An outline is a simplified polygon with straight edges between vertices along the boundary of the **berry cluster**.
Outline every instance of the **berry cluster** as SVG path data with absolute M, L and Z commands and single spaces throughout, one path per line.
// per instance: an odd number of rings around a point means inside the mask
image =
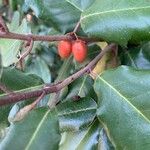
M 80 63 L 84 61 L 87 55 L 87 46 L 84 41 L 80 40 L 72 41 L 74 42 L 69 41 L 65 40 L 67 41 L 60 41 L 58 44 L 58 52 L 61 58 L 68 58 L 71 54 L 72 53 L 74 57 L 75 60 Z

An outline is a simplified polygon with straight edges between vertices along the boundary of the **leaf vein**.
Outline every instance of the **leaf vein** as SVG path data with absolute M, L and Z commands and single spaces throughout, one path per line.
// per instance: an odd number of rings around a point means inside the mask
M 124 9 L 112 10 L 100 12 L 97 12 L 92 14 L 86 15 L 83 17 L 81 17 L 81 21 L 82 20 L 89 17 L 98 15 L 102 15 L 108 13 L 113 13 L 117 12 L 130 11 L 128 10 L 133 11 L 143 9 L 149 9 L 150 7 L 150 6 L 145 6 L 147 7 L 138 7 L 134 8 L 136 7 Z
M 82 90 L 84 87 L 85 81 L 86 83 L 87 76 L 85 76 L 80 88 L 79 91 L 78 95 L 81 95 L 79 94 L 83 91 Z
M 108 86 L 115 92 L 123 99 L 135 110 L 137 111 L 135 112 L 138 112 L 149 124 L 150 122 L 150 121 L 147 117 L 143 115 L 141 111 L 136 108 L 129 100 L 116 89 L 114 87 L 101 77 L 99 75 L 98 78 Z
M 44 116 L 38 125 L 36 129 L 28 143 L 25 149 L 26 150 L 28 150 L 30 147 L 33 141 L 38 133 L 38 132 L 40 129 L 46 118 L 50 111 L 50 108 L 45 114 Z
M 91 110 L 96 110 L 96 108 L 94 107 L 90 107 L 92 108 L 88 108 L 80 110 L 72 111 L 73 112 L 59 114 L 59 116 L 68 115 L 76 113 L 82 112 L 86 111 L 84 112 Z

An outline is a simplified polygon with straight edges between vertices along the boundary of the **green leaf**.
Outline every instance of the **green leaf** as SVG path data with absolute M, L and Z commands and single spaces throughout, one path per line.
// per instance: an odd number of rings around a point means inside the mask
M 0 120 L 0 143 L 1 141 L 5 136 L 5 133 L 6 129 L 8 126 L 8 122 L 7 117 L 10 110 L 10 107 L 6 106 L 4 107 L 0 107 L 0 117 L 1 115 Z
M 16 10 L 21 9 L 24 2 L 25 1 L 15 0 L 9 0 L 9 5 L 12 10 Z
M 0 145 L 0 149 L 5 149 L 5 150 L 9 149 L 22 150 L 20 149 L 32 150 L 41 149 L 45 150 L 47 149 L 51 150 L 58 149 L 58 145 L 60 140 L 59 126 L 58 122 L 57 113 L 54 111 L 50 111 L 50 109 L 44 108 L 41 108 L 37 109 L 33 110 L 35 111 L 29 112 L 28 116 L 19 122 L 15 122 L 17 123 L 11 125 L 9 129 L 9 131 L 7 135 L 4 139 Z
M 21 71 L 14 68 L 8 67 L 10 68 L 5 68 L 3 69 L 3 73 L 1 79 L 1 83 L 2 83 L 8 88 L 14 91 L 28 88 L 31 88 L 36 85 L 40 85 L 44 83 L 43 82 L 42 79 L 38 77 L 35 75 L 30 75 L 26 73 L 21 72 Z
M 149 52 L 150 46 L 150 42 L 146 42 L 148 43 L 145 43 L 135 47 L 132 47 L 128 48 L 128 50 L 122 52 L 121 55 L 121 60 L 123 65 L 126 65 L 131 66 L 138 69 L 150 69 L 150 50 Z
M 64 61 L 59 71 L 58 70 L 58 75 L 55 82 L 58 81 L 56 82 L 63 80 L 70 75 L 70 71 L 73 67 L 72 62 L 72 56 L 69 57 L 69 58 Z
M 95 118 L 97 105 L 96 106 L 96 102 L 93 99 L 89 98 L 84 98 L 77 101 L 67 101 L 57 106 L 59 119 L 59 123 L 61 132 L 70 131 L 78 131 L 78 130 L 88 126 L 93 120 Z
M 149 112 L 150 106 L 149 96 L 150 86 L 150 79 L 149 77 L 150 71 L 142 70 L 136 70 L 129 67 L 122 66 L 115 70 L 109 70 L 103 73 L 102 76 L 98 76 L 95 82 L 94 87 L 98 97 L 99 104 L 97 112 L 98 117 L 100 121 L 103 124 L 108 136 L 116 149 L 126 149 L 131 150 L 135 149 L 137 150 L 146 149 L 150 149 L 150 144 L 149 140 L 150 136 L 150 110 Z
M 81 12 L 82 11 L 76 8 L 76 7 L 66 0 L 57 1 L 55 0 L 48 0 L 44 1 L 38 0 L 25 0 L 26 5 L 28 5 L 34 12 L 37 17 L 49 26 L 53 25 L 52 26 L 59 31 L 63 32 L 64 33 L 68 31 L 70 31 L 74 28 L 76 24 L 79 20 Z
M 51 83 L 51 76 L 48 66 L 45 62 L 44 60 L 39 57 L 36 57 L 32 59 L 30 63 L 29 62 L 25 68 L 25 72 L 32 74 L 36 74 L 38 76 L 42 78 L 45 83 Z
M 101 132 L 100 130 L 99 142 L 98 146 L 98 150 L 115 150 L 115 149 L 112 144 L 109 140 L 107 135 L 106 134 L 105 130 L 102 128 Z
M 60 104 L 56 107 L 55 111 L 45 108 L 39 108 L 32 111 L 28 113 L 28 114 L 24 119 L 19 121 L 20 122 L 16 122 L 10 126 L 9 131 L 7 135 L 2 142 L 0 146 L 0 149 L 9 149 L 9 148 L 18 150 L 23 149 L 32 149 L 32 150 L 37 148 L 40 149 L 57 149 L 60 138 L 59 134 L 59 130 L 61 130 L 61 132 L 68 131 L 77 131 L 82 128 L 85 127 L 89 126 L 89 125 L 93 120 L 96 114 L 96 108 L 97 106 L 95 102 L 91 99 L 86 98 L 76 102 L 71 101 Z M 60 129 L 58 129 L 58 122 L 57 118 L 59 118 L 59 123 Z M 13 146 L 11 148 L 11 146 L 13 142 Z
M 74 97 L 75 96 L 85 97 L 89 94 L 94 92 L 93 90 L 93 86 L 90 85 L 93 85 L 93 81 L 91 77 L 88 76 L 90 75 L 86 75 L 82 77 L 81 77 L 76 80 L 71 84 L 69 86 L 69 93 L 66 98 L 66 100 Z
M 96 37 L 103 39 L 109 42 L 115 42 L 122 45 L 126 45 L 128 41 L 134 42 L 138 42 L 144 40 L 150 40 L 150 36 L 149 32 L 150 28 L 150 2 L 146 0 L 140 1 L 142 0 L 95 0 L 95 1 L 91 7 L 83 12 L 82 15 L 81 24 L 83 29 L 89 36 Z
M 91 4 L 95 1 L 93 0 L 65 0 L 69 2 L 78 9 L 82 12 L 86 9 L 91 5 L 93 5 Z
M 62 138 L 60 143 L 59 150 L 89 150 L 93 149 L 93 150 L 98 148 L 98 142 L 100 130 L 101 128 L 98 121 L 96 119 L 91 125 L 91 126 L 86 129 L 82 130 L 83 131 L 73 132 L 66 132 L 62 134 Z
M 38 76 L 28 75 L 16 69 L 10 68 L 4 68 L 3 73 L 1 79 L 1 83 L 6 86 L 9 90 L 16 91 L 29 91 L 40 88 L 43 83 L 43 82 L 40 78 L 36 77 Z M 12 105 L 10 105 L 6 106 L 0 107 L 0 126 L 8 126 L 8 119 L 7 121 L 8 114 L 10 110 L 12 107 Z M 0 99 L 7 94 L 4 94 L 0 93 Z
M 7 67 L 8 66 L 9 66 L 14 63 L 17 62 L 17 55 L 20 49 L 22 42 L 22 41 L 11 39 L 0 39 L 0 47 L 2 56 L 3 66 Z M 24 20 L 22 20 L 22 24 L 19 27 L 19 18 L 20 16 L 18 12 L 15 13 L 9 28 L 10 30 L 11 31 L 17 33 L 25 33 L 29 32 L 29 30 L 27 26 L 27 22 L 24 18 Z

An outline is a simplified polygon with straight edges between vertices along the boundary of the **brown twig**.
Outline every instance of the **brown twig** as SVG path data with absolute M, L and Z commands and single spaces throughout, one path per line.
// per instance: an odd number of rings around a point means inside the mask
M 0 28 L 3 28 L 1 29 L 6 35 L 9 31 L 8 28 L 5 23 L 1 15 L 0 16 Z
M 21 55 L 18 61 L 25 59 L 26 55 L 27 57 L 28 55 L 32 50 L 34 43 L 34 42 L 31 38 L 30 44 L 27 50 L 22 54 Z
M 33 103 L 29 104 L 33 106 L 31 107 L 34 108 L 44 97 L 46 93 L 45 92 L 44 90 L 40 97 L 38 97 Z
M 88 65 L 72 75 L 67 78 L 61 82 L 59 83 L 57 83 L 53 85 L 47 85 L 42 88 L 38 90 L 31 91 L 25 92 L 14 92 L 14 94 L 13 96 L 8 94 L 0 98 L 0 106 L 6 105 L 20 101 L 21 101 L 32 98 L 39 97 L 43 92 L 44 90 L 45 92 L 45 94 L 54 93 L 59 91 L 63 88 L 71 83 L 78 78 L 86 73 L 90 73 L 89 72 L 95 65 L 102 57 L 106 52 L 112 49 L 116 48 L 116 44 L 111 44 L 107 46 L 100 52 L 100 54 L 95 57 Z
M 19 121 L 23 119 L 30 111 L 34 109 L 38 102 L 39 103 L 41 99 L 42 101 L 42 99 L 45 95 L 45 94 L 44 90 L 40 97 L 36 98 L 38 99 L 36 100 L 32 103 L 28 105 L 27 105 L 19 110 L 15 116 L 16 117 L 12 119 L 14 120 L 10 120 L 14 122 L 15 121 Z
M 15 64 L 18 65 L 19 64 L 22 71 L 24 67 L 23 66 L 24 59 L 31 53 L 34 43 L 35 42 L 31 39 L 29 43 L 29 45 L 27 49 L 28 50 L 24 50 L 26 51 L 22 53 L 24 54 L 20 54 L 18 62 Z
M 0 90 L 8 94 L 13 94 L 13 91 L 12 91 L 5 86 L 4 84 L 0 83 Z
M 72 37 L 70 34 L 64 35 L 55 35 L 51 36 L 47 35 L 41 35 L 25 34 L 19 34 L 10 32 L 6 34 L 1 34 L 0 32 L 0 38 L 14 39 L 18 40 L 31 41 L 29 40 L 33 39 L 33 41 L 47 41 L 51 42 L 54 41 L 69 40 L 75 40 L 73 35 Z M 102 39 L 96 38 L 91 38 L 78 36 L 78 39 L 80 39 L 88 43 L 88 42 L 92 42 L 103 41 Z

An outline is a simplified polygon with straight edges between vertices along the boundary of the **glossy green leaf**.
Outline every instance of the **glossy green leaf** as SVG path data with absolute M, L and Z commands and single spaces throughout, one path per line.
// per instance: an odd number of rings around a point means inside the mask
M 99 141 L 98 146 L 98 150 L 115 150 L 115 149 L 109 139 L 107 135 L 106 134 L 105 130 L 102 128 L 102 130 L 100 132 Z
M 22 42 L 22 41 L 11 39 L 0 39 L 0 46 L 2 58 L 3 64 L 3 66 L 7 67 L 8 66 L 9 66 L 14 63 L 17 62 L 17 55 L 20 49 Z M 19 27 L 19 17 L 20 17 L 18 12 L 16 12 L 13 17 L 12 22 L 9 27 L 10 31 L 17 33 L 28 33 L 29 31 L 29 29 L 27 25 L 27 21 L 24 19 L 23 18 L 22 23 Z
M 58 122 L 57 113 L 54 111 L 50 111 L 50 109 L 46 108 L 41 108 L 37 109 L 33 110 L 35 111 L 29 112 L 29 113 L 27 117 L 26 117 L 22 120 L 11 125 L 9 129 L 9 131 L 7 135 L 4 139 L 0 145 L 0 149 L 7 150 L 12 149 L 19 150 L 23 149 L 28 150 L 47 149 L 51 150 L 58 149 L 58 145 L 60 140 L 59 126 Z
M 32 74 L 36 74 L 38 76 L 42 78 L 45 83 L 51 83 L 51 76 L 48 66 L 45 62 L 45 61 L 40 58 L 40 57 L 36 57 L 32 59 L 30 63 L 28 63 L 25 69 L 25 72 Z
M 45 1 L 37 0 L 25 0 L 26 4 L 32 9 L 37 17 L 49 26 L 51 26 L 51 25 L 56 29 L 64 33 L 69 30 L 72 30 L 76 24 L 79 20 L 81 12 L 81 10 L 80 10 L 73 5 L 69 2 L 66 0 L 57 1 L 55 0 L 43 0 Z
M 61 132 L 70 131 L 78 131 L 78 130 L 88 126 L 94 119 L 95 118 L 97 105 L 95 101 L 93 99 L 89 98 L 84 98 L 77 101 L 67 101 L 57 106 L 59 119 L 59 123 Z
M 21 72 L 21 71 L 14 68 L 8 67 L 9 68 L 5 68 L 4 67 L 3 72 L 1 79 L 1 83 L 3 83 L 8 89 L 16 91 L 17 90 L 19 90 L 31 87 L 36 85 L 40 85 L 44 83 L 43 82 L 42 79 L 35 75 L 30 75 L 26 73 Z
M 66 98 L 66 100 L 70 98 L 72 98 L 76 96 L 85 97 L 89 94 L 94 92 L 93 90 L 93 86 L 90 85 L 93 85 L 93 81 L 91 77 L 88 76 L 90 75 L 86 75 L 82 77 L 81 77 L 76 80 L 71 84 L 69 86 L 69 91 L 68 91 L 69 93 Z
M 45 61 L 47 65 L 51 67 L 52 66 L 55 64 L 55 60 L 57 60 L 56 54 L 57 55 L 55 52 L 56 51 L 56 47 L 54 46 L 50 46 L 50 48 L 44 45 L 45 46 L 41 45 L 43 46 L 39 45 L 38 45 L 37 49 L 38 48 L 41 46 L 41 50 L 39 55 L 40 57 L 41 58 Z M 48 42 L 47 44 L 49 44 Z
M 8 133 L 0 145 L 0 149 L 9 149 L 10 147 L 14 150 L 16 146 L 16 150 L 25 149 L 32 149 L 32 150 L 37 148 L 42 149 L 57 149 L 60 138 L 59 134 L 59 130 L 61 130 L 61 132 L 68 131 L 77 131 L 82 128 L 85 127 L 89 126 L 93 120 L 96 114 L 96 108 L 97 106 L 95 102 L 91 99 L 82 99 L 82 100 L 75 102 L 66 102 L 61 104 L 56 107 L 55 111 L 45 108 L 39 108 L 32 111 L 28 113 L 28 114 L 24 119 L 14 123 L 11 125 Z M 58 122 L 57 118 L 59 118 L 59 123 L 60 129 L 58 129 Z M 13 142 L 13 146 L 11 147 L 11 146 Z M 25 142 L 20 142 L 23 141 Z
M 10 68 L 4 68 L 3 73 L 1 79 L 1 83 L 6 86 L 9 90 L 18 91 L 29 91 L 40 88 L 43 83 L 43 82 L 40 78 L 36 77 L 38 76 L 28 75 L 16 69 Z M 9 106 L 4 106 L 0 107 L 0 126 L 8 126 L 8 122 L 7 118 L 10 110 L 12 106 L 13 105 L 7 105 Z M 0 94 L 0 99 L 6 94 Z
M 0 107 L 0 117 L 1 115 L 0 120 L 0 143 L 1 141 L 5 136 L 6 134 L 6 128 L 7 128 L 9 123 L 8 122 L 7 117 L 10 110 L 10 107 L 6 106 L 7 107 Z
M 100 52 L 101 50 L 100 45 L 99 47 L 96 43 L 92 44 L 94 43 L 90 44 L 88 44 L 88 51 L 87 56 L 90 61 L 96 57 Z
M 90 6 L 92 5 L 92 3 L 96 0 L 65 0 L 69 2 L 82 12 Z
M 149 112 L 150 106 L 149 96 L 150 86 L 150 76 L 149 78 L 150 71 L 142 70 L 136 70 L 129 67 L 122 66 L 115 70 L 109 70 L 105 72 L 100 76 L 98 76 L 95 82 L 94 87 L 98 97 L 99 103 L 97 114 L 100 121 L 103 124 L 108 136 L 116 149 L 124 149 L 133 150 L 133 149 L 140 150 L 145 149 L 150 149 L 150 140 L 149 142 L 150 134 L 150 110 Z
M 83 29 L 89 36 L 96 37 L 109 41 L 118 43 L 122 45 L 126 45 L 128 41 L 137 42 L 144 40 L 150 40 L 150 36 L 149 32 L 150 28 L 150 2 L 146 0 L 95 0 L 95 1 L 91 7 L 90 7 L 82 13 L 81 22 L 82 27 Z
M 124 65 L 132 66 L 133 67 L 139 69 L 150 69 L 150 42 L 146 43 L 145 43 L 135 47 L 130 47 L 126 50 L 123 51 L 122 49 L 121 57 L 120 55 L 121 59 L 121 63 Z
M 56 82 L 58 82 L 62 80 L 63 80 L 70 75 L 71 71 L 72 67 L 73 69 L 72 60 L 72 56 L 69 57 L 69 58 L 64 61 L 61 67 L 58 72 L 58 75 L 56 79 Z
M 84 130 L 76 132 L 66 132 L 62 134 L 62 138 L 60 143 L 59 150 L 90 150 L 94 149 L 93 150 L 98 148 L 98 142 L 100 130 L 101 128 L 98 121 L 94 121 L 91 125 L 91 126 Z

